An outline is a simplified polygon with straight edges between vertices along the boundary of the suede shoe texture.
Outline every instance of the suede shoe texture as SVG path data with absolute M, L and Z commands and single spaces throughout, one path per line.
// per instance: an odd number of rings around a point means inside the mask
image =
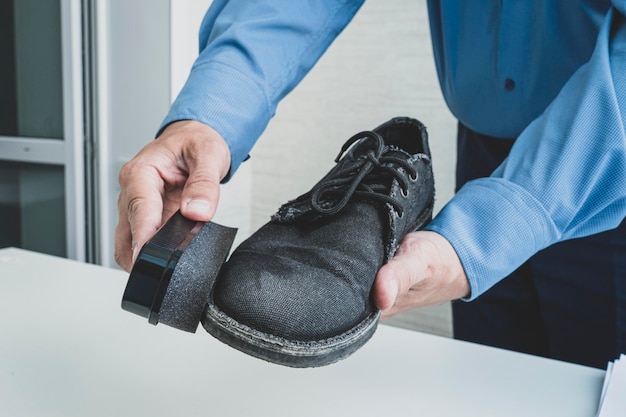
M 279 364 L 296 367 L 323 366 L 347 357 L 364 344 L 375 332 L 380 314 L 372 300 L 372 284 L 379 268 L 393 256 L 401 240 L 407 233 L 420 229 L 431 220 L 434 197 L 434 181 L 426 130 L 423 124 L 412 118 L 395 118 L 373 130 L 357 133 L 344 144 L 333 168 L 309 192 L 283 205 L 271 220 L 240 245 L 223 266 L 216 280 L 202 320 L 205 329 L 220 340 L 248 354 Z

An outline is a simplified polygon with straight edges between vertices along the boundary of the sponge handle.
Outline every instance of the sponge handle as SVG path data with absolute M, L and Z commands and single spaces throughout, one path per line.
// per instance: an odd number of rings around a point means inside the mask
M 156 325 L 159 321 L 159 312 L 173 273 L 184 251 L 204 226 L 205 222 L 198 222 L 187 219 L 178 210 L 142 248 L 132 269 L 122 300 L 122 309 L 146 318 L 150 323 Z M 221 232 L 222 242 L 225 236 L 228 242 L 222 245 L 226 251 L 230 249 L 235 236 L 236 230 L 208 222 L 214 227 L 225 229 L 226 233 Z

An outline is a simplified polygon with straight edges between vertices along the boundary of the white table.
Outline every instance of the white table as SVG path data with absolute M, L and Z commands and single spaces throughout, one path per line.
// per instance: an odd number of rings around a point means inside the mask
M 348 359 L 327 367 L 312 369 L 290 369 L 249 357 L 215 340 L 200 327 L 196 334 L 189 334 L 161 325 L 154 327 L 141 318 L 121 310 L 120 303 L 128 274 L 118 271 L 12 248 L 0 250 L 0 416 L 226 416 L 482 416 L 545 416 L 592 417 L 596 412 L 604 371 L 505 351 L 381 325 L 370 342 Z

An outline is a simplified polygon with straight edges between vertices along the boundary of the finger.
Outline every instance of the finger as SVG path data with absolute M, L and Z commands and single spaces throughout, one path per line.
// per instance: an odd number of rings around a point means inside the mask
M 163 223 L 163 206 L 160 194 L 151 193 L 144 195 L 137 195 L 131 198 L 126 202 L 128 209 L 128 218 L 130 226 L 133 263 L 139 251 L 143 246 L 157 231 Z
M 420 283 L 414 283 L 414 278 L 415 274 L 410 270 L 410 265 L 394 258 L 380 271 L 375 282 L 375 288 L 374 297 L 377 308 L 381 311 L 381 320 L 416 307 L 422 302 L 422 292 L 416 289 Z
M 397 312 L 398 308 L 407 309 L 404 307 L 407 299 L 414 299 L 417 303 L 420 296 L 416 291 L 411 291 L 417 289 L 424 290 L 425 279 L 428 275 L 427 265 L 423 260 L 423 254 L 419 244 L 421 240 L 417 238 L 416 234 L 411 233 L 405 236 L 395 256 L 386 264 L 380 269 L 375 281 L 374 292 L 374 301 L 378 308 L 384 312 Z
M 204 141 L 199 143 L 191 143 L 188 149 L 185 149 L 184 156 L 189 174 L 187 180 L 183 189 L 180 208 L 183 215 L 190 219 L 198 221 L 209 221 L 214 215 L 218 205 L 220 189 L 220 182 L 224 175 L 219 168 L 221 164 L 216 162 L 216 158 L 208 158 L 207 155 L 217 155 L 211 148 L 212 143 Z
M 395 256 L 379 272 L 375 281 L 374 290 L 374 300 L 377 306 L 382 312 L 384 318 L 410 309 L 438 304 L 447 301 L 470 296 L 470 286 L 460 261 L 452 245 L 442 236 L 436 233 L 428 231 L 421 231 L 407 234 L 401 243 Z
M 146 241 L 154 235 L 161 225 L 163 220 L 163 204 L 162 200 L 163 186 L 163 181 L 156 170 L 150 167 L 138 167 L 133 164 L 123 167 L 120 176 L 120 183 L 123 190 L 118 201 L 119 221 L 115 239 L 116 249 L 116 260 L 122 268 L 129 270 L 139 251 Z
M 116 263 L 123 269 L 128 272 L 131 269 L 133 260 L 132 257 L 132 238 L 130 230 L 130 224 L 128 220 L 128 216 L 125 209 L 124 211 L 119 210 L 121 206 L 118 198 L 118 206 L 119 221 L 115 231 L 114 239 L 115 245 L 115 250 L 114 254 Z
M 379 310 L 384 311 L 392 308 L 401 292 L 403 287 L 401 283 L 404 279 L 399 276 L 405 276 L 407 273 L 404 266 L 394 258 L 390 262 L 386 264 L 379 270 L 374 283 L 374 300 L 375 304 Z
M 212 219 L 215 213 L 219 199 L 219 192 L 220 180 L 214 176 L 204 171 L 192 171 L 186 184 L 183 190 L 180 209 L 183 215 L 191 220 L 202 221 L 208 221 Z

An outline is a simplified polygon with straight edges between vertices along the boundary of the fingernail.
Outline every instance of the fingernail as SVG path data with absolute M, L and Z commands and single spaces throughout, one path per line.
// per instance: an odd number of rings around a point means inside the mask
M 211 209 L 211 205 L 208 201 L 204 200 L 194 199 L 195 200 L 190 200 L 187 204 L 187 210 L 196 212 L 197 213 L 205 214 L 209 212 Z

